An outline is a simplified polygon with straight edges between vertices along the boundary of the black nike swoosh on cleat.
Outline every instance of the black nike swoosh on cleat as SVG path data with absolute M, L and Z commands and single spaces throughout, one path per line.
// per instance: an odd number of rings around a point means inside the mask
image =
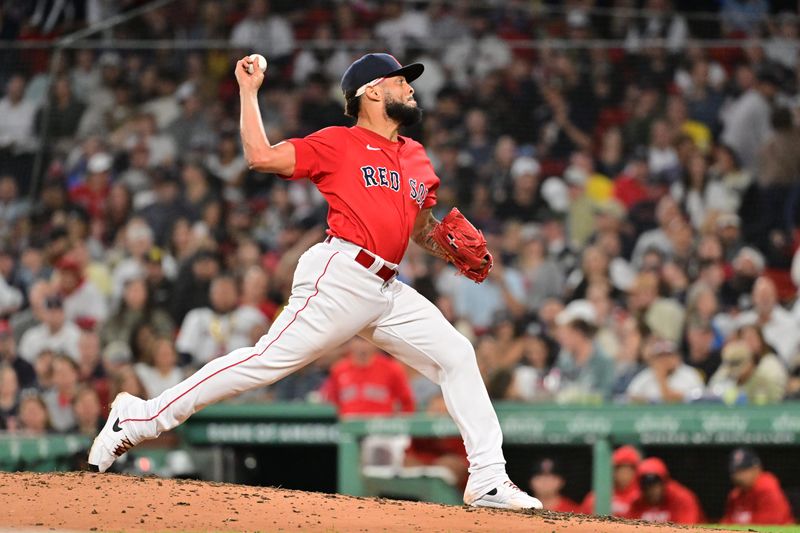
M 117 418 L 112 427 L 112 429 L 114 432 L 118 432 L 122 431 L 122 429 L 119 425 L 119 418 Z
M 497 488 L 494 488 L 485 495 L 493 496 L 497 494 Z

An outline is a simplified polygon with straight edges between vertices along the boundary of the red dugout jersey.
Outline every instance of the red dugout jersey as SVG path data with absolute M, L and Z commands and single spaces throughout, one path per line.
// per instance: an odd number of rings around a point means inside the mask
M 408 379 L 401 365 L 389 357 L 376 352 L 366 366 L 361 366 L 354 363 L 350 354 L 332 366 L 328 380 L 323 385 L 321 390 L 323 398 L 336 405 L 340 416 L 357 415 L 391 415 L 399 412 L 408 413 L 414 411 L 414 402 Z
M 393 263 L 399 263 L 407 247 L 417 214 L 424 208 L 428 208 L 436 204 L 436 191 L 440 182 L 421 143 L 399 135 L 397 142 L 393 142 L 374 132 L 358 126 L 325 128 L 304 138 L 289 139 L 296 149 L 296 162 L 294 174 L 288 179 L 310 178 L 329 204 L 327 233 L 354 243 Z
M 753 487 L 749 490 L 745 491 L 740 488 L 734 488 L 728 495 L 725 514 L 721 522 L 739 524 L 789 524 L 794 522 L 790 506 L 777 478 L 769 472 L 762 472 L 758 477 Z
M 612 516 L 626 517 L 630 512 L 631 506 L 634 501 L 640 497 L 640 492 L 638 482 L 634 481 L 624 489 L 614 489 L 612 497 L 611 508 Z M 594 514 L 595 497 L 593 492 L 589 492 L 581 504 L 580 512 L 586 514 Z
M 654 522 L 673 522 L 681 524 L 696 524 L 704 522 L 704 515 L 696 496 L 691 490 L 674 480 L 667 480 L 663 501 L 657 505 L 650 505 L 643 494 L 632 504 L 628 518 L 637 519 Z

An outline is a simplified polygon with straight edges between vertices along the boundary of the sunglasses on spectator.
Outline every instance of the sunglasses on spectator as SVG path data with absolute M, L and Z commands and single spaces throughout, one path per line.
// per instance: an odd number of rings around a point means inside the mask
M 47 309 L 61 309 L 63 306 L 63 302 L 61 298 L 49 298 L 45 301 L 45 305 Z

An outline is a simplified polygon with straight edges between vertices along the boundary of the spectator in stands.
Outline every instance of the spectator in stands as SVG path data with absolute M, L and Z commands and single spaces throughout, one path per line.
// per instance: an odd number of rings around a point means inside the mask
M 612 390 L 612 397 L 617 398 L 624 397 L 631 382 L 636 376 L 646 368 L 644 361 L 644 350 L 651 332 L 644 322 L 633 317 L 627 317 L 620 327 L 620 346 L 614 359 L 615 371 L 615 378 Z
M 719 290 L 720 298 L 723 309 L 728 310 L 733 308 L 746 309 L 752 305 L 752 294 L 756 280 L 763 274 L 766 266 L 764 256 L 757 250 L 749 246 L 744 246 L 737 251 L 731 262 L 733 273 L 725 282 Z M 727 244 L 723 236 L 723 245 Z
M 669 340 L 653 338 L 645 350 L 645 356 L 648 367 L 636 376 L 631 382 L 627 390 L 626 395 L 630 401 L 640 403 L 677 403 L 688 402 L 698 399 L 702 396 L 704 385 L 702 378 L 697 370 L 684 363 L 675 343 Z
M 707 324 L 712 330 L 714 339 L 712 345 L 712 349 L 719 349 L 722 343 L 722 339 L 732 328 L 732 319 L 729 315 L 719 312 L 719 303 L 716 292 L 713 286 L 703 280 L 699 280 L 692 285 L 687 292 L 686 301 L 686 318 L 688 323 Z M 701 271 L 719 263 L 719 259 L 709 259 L 701 258 L 699 267 Z
M 723 35 L 728 36 L 753 36 L 758 32 L 762 24 L 769 15 L 769 3 L 765 0 L 725 0 L 721 3 L 722 7 L 720 13 Z
M 44 436 L 51 428 L 47 408 L 42 399 L 36 392 L 32 392 L 23 395 L 20 401 L 18 423 L 18 431 L 27 436 Z
M 633 253 L 632 262 L 635 267 L 640 267 L 642 263 L 642 259 L 646 252 L 653 249 L 657 249 L 667 254 L 672 253 L 672 248 L 669 236 L 669 228 L 671 224 L 681 216 L 679 206 L 676 200 L 670 196 L 664 196 L 658 202 L 656 208 L 656 220 L 658 224 L 657 228 L 641 233 L 638 239 Z
M 564 275 L 553 260 L 548 257 L 547 242 L 543 234 L 536 234 L 523 242 L 521 252 L 517 260 L 517 268 L 522 276 L 526 293 L 525 302 L 529 311 L 535 312 L 548 297 L 560 297 L 563 293 Z
M 11 327 L 8 321 L 2 320 L 0 323 L 0 365 L 6 365 L 14 371 L 18 380 L 19 386 L 22 390 L 36 385 L 36 373 L 31 363 L 19 357 L 16 344 Z
M 725 197 L 725 188 L 721 183 L 711 180 L 705 156 L 699 152 L 695 152 L 689 159 L 686 170 L 681 174 L 680 180 L 674 183 L 671 189 L 671 193 L 688 215 L 690 221 L 695 230 L 700 230 L 707 222 L 711 214 L 720 210 L 725 205 L 718 200 Z
M 70 192 L 70 201 L 85 210 L 94 221 L 101 220 L 105 214 L 107 201 L 110 189 L 111 172 L 113 164 L 113 158 L 109 153 L 102 152 L 93 155 L 89 158 L 86 170 L 86 175 L 83 182 L 74 187 Z
M 89 280 L 85 275 L 86 265 L 81 264 L 79 260 L 68 255 L 61 258 L 56 264 L 57 287 L 63 298 L 64 311 L 66 319 L 78 323 L 84 322 L 91 327 L 102 325 L 108 317 L 108 311 L 105 297 L 90 278 Z
M 232 277 L 220 276 L 212 280 L 210 288 L 210 306 L 192 310 L 186 315 L 176 341 L 177 350 L 190 356 L 193 365 L 201 365 L 216 357 L 242 347 L 250 346 L 250 332 L 253 327 L 263 325 L 264 318 L 260 311 L 252 307 L 238 305 L 239 293 L 236 281 Z
M 270 50 L 270 61 L 279 65 L 288 58 L 295 48 L 294 35 L 290 25 L 283 16 L 270 13 L 270 3 L 266 0 L 251 0 L 245 17 L 237 24 L 233 28 L 231 35 L 231 44 L 245 50 Z
M 625 517 L 630 515 L 632 504 L 641 496 L 636 469 L 641 461 L 641 456 L 637 449 L 629 445 L 625 445 L 616 449 L 612 455 L 613 475 L 613 482 L 614 488 L 611 500 L 611 512 L 613 516 Z M 584 514 L 595 514 L 595 498 L 594 493 L 590 491 L 583 501 L 580 507 L 580 512 Z
M 535 324 L 527 327 L 525 332 L 514 340 L 512 331 L 512 344 L 508 350 L 499 349 L 500 361 L 500 367 L 511 371 L 512 381 L 508 399 L 513 399 L 531 402 L 538 401 L 548 401 L 556 391 L 551 388 L 552 378 L 548 378 L 553 365 L 556 354 L 552 346 L 544 337 L 536 334 L 538 329 Z M 489 375 L 496 375 L 496 370 Z
M 490 31 L 488 19 L 480 14 L 469 18 L 469 31 L 461 34 L 458 38 L 446 45 L 443 55 L 443 63 L 446 68 L 450 69 L 453 81 L 458 87 L 463 88 L 467 87 L 472 76 L 483 77 L 491 72 L 508 66 L 512 60 L 512 55 L 510 47 L 506 42 Z
M 101 331 L 102 340 L 104 345 L 117 341 L 129 342 L 136 326 L 142 323 L 149 324 L 158 335 L 167 336 L 172 335 L 175 329 L 171 317 L 162 309 L 154 306 L 151 302 L 150 290 L 144 277 L 136 277 L 127 280 L 124 286 L 121 304 L 119 310 L 110 318 Z
M 682 88 L 688 108 L 689 117 L 703 124 L 711 133 L 716 133 L 719 127 L 720 110 L 724 102 L 724 95 L 717 89 L 721 85 L 720 78 L 725 76 L 723 68 L 717 63 L 712 63 L 703 58 L 693 62 L 689 73 L 687 73 L 688 83 Z
M 263 316 L 262 325 L 267 328 L 278 312 L 278 306 L 272 300 L 267 297 L 269 289 L 270 281 L 269 276 L 261 266 L 253 265 L 246 268 L 241 283 L 241 306 L 248 306 L 259 311 Z M 257 245 L 253 244 L 257 250 Z
M 448 268 L 442 271 L 437 280 L 437 288 L 440 293 L 448 295 L 452 299 L 455 311 L 458 317 L 467 319 L 472 326 L 478 330 L 485 331 L 490 327 L 495 316 L 502 311 L 508 311 L 514 316 L 522 316 L 525 311 L 524 303 L 525 299 L 525 292 L 522 277 L 516 268 L 504 265 L 502 258 L 495 253 L 496 260 L 488 279 L 481 284 L 475 284 L 465 277 L 456 275 L 454 270 Z
M 42 323 L 27 330 L 20 340 L 19 349 L 20 356 L 28 362 L 33 363 L 42 351 L 49 350 L 63 352 L 77 361 L 78 357 L 77 345 L 81 330 L 72 322 L 66 319 L 63 299 L 59 295 L 51 293 L 46 298 L 42 315 Z
M 147 393 L 141 381 L 135 371 L 133 366 L 129 364 L 121 364 L 113 375 L 113 381 L 111 385 L 109 397 L 114 399 L 120 392 L 126 392 L 132 395 L 142 398 L 146 397 Z
M 655 271 L 646 271 L 638 275 L 628 293 L 628 309 L 638 320 L 643 320 L 650 330 L 655 334 L 676 343 L 680 341 L 685 321 L 685 310 L 674 298 L 662 298 L 659 293 L 660 283 L 658 272 L 661 266 L 656 266 Z
M 764 47 L 767 58 L 788 70 L 794 70 L 797 66 L 798 53 L 800 49 L 798 45 L 798 16 L 796 12 L 784 11 L 777 15 L 777 22 L 770 21 L 769 27 L 771 35 Z
M 759 456 L 751 448 L 737 448 L 730 454 L 729 471 L 734 486 L 729 493 L 726 504 L 725 513 L 720 522 L 724 524 L 793 524 L 794 520 L 790 506 L 777 478 L 771 473 L 763 470 Z
M 224 184 L 223 197 L 227 202 L 240 202 L 244 200 L 242 186 L 247 169 L 247 164 L 239 148 L 236 138 L 231 135 L 227 135 L 220 138 L 216 152 L 208 155 L 206 164 L 211 174 L 222 180 Z
M 201 95 L 196 93 L 197 89 L 184 85 L 182 90 L 177 93 L 179 103 L 181 107 L 181 112 L 177 119 L 172 122 L 165 132 L 172 137 L 179 154 L 186 154 L 195 151 L 210 151 L 217 143 L 216 132 L 209 122 Z
M 177 270 L 177 266 L 174 258 L 161 248 L 153 246 L 145 257 L 145 269 L 146 273 L 145 277 L 147 285 L 150 302 L 154 308 L 160 308 L 168 311 L 172 295 L 173 280 L 167 274 L 168 268 L 174 277 Z
M 685 363 L 699 371 L 704 382 L 707 383 L 717 370 L 721 363 L 721 358 L 719 350 L 715 349 L 715 340 L 714 331 L 712 325 L 708 322 L 700 320 L 688 322 L 686 330 L 686 352 Z
M 717 372 L 712 376 L 708 387 L 711 394 L 722 399 L 728 403 L 740 402 L 744 401 L 758 405 L 781 402 L 785 394 L 788 380 L 786 367 L 777 356 L 771 353 L 757 353 L 749 346 L 753 341 L 740 340 L 729 343 L 722 351 L 722 364 Z M 757 334 L 751 329 L 749 333 L 739 333 L 743 337 Z
M 672 10 L 672 6 L 670 0 L 648 0 L 645 4 L 644 8 L 648 14 L 647 16 L 637 17 L 630 23 L 625 40 L 627 49 L 632 52 L 637 52 L 648 46 L 647 41 L 656 39 L 665 41 L 666 48 L 672 53 L 678 53 L 684 49 L 689 38 L 689 27 L 684 16 Z
M 102 410 L 99 396 L 95 390 L 90 387 L 84 386 L 80 386 L 77 390 L 72 400 L 72 407 L 74 414 L 77 432 L 87 437 L 94 437 L 101 428 L 104 422 L 102 415 Z
M 554 368 L 559 380 L 556 398 L 563 402 L 595 402 L 604 400 L 610 396 L 614 380 L 614 364 L 607 354 L 603 353 L 595 341 L 597 329 L 597 316 L 592 304 L 585 300 L 574 300 L 555 318 L 558 329 L 557 338 L 562 348 Z
M 186 258 L 177 277 L 172 291 L 173 295 L 170 312 L 175 323 L 181 323 L 190 310 L 209 306 L 210 285 L 212 280 L 221 273 L 221 266 L 218 256 L 209 250 L 198 250 Z
M 570 273 L 566 281 L 566 293 L 569 299 L 585 299 L 587 295 L 587 290 L 590 285 L 597 283 L 609 283 L 609 257 L 599 245 L 585 247 L 581 259 L 581 264 Z
M 34 126 L 36 107 L 34 103 L 24 99 L 26 83 L 25 77 L 20 74 L 14 74 L 7 83 L 5 96 L 0 101 L 0 114 L 4 119 L 0 124 L 0 171 L 12 173 L 21 181 L 17 183 L 21 186 L 25 183 L 21 178 L 30 172 L 30 162 L 24 159 L 30 156 L 36 147 L 34 132 Z
M 761 227 L 767 230 L 777 229 L 790 230 L 797 222 L 796 218 L 798 210 L 797 201 L 793 199 L 800 184 L 800 153 L 794 149 L 800 142 L 800 129 L 793 124 L 792 112 L 786 107 L 776 107 L 771 114 L 772 132 L 758 149 L 758 166 L 757 181 L 760 187 Z
M 0 430 L 12 431 L 16 429 L 19 406 L 20 390 L 20 386 L 16 373 L 12 367 L 6 364 L 0 363 Z
M 757 83 L 739 97 L 727 108 L 723 118 L 724 127 L 721 136 L 721 140 L 735 151 L 743 166 L 751 171 L 756 171 L 758 167 L 758 151 L 773 130 L 770 123 L 772 102 L 778 93 L 781 82 L 776 72 L 768 67 L 761 67 L 757 73 Z
M 648 150 L 648 165 L 651 172 L 657 175 L 674 176 L 677 172 L 679 165 L 678 155 L 673 146 L 672 141 L 673 132 L 670 127 L 669 123 L 664 119 L 653 121 L 650 131 L 650 144 Z
M 29 214 L 31 207 L 29 199 L 21 198 L 19 192 L 19 186 L 13 175 L 0 175 L 0 221 L 3 225 L 0 229 L 0 237 L 7 238 L 10 231 L 19 220 L 24 220 Z
M 146 391 L 146 398 L 156 397 L 164 391 L 182 381 L 185 376 L 183 371 L 178 365 L 178 356 L 173 343 L 169 338 L 160 338 L 153 342 L 149 358 L 145 361 L 138 362 L 134 366 L 135 371 Z
M 57 355 L 52 361 L 53 387 L 43 393 L 42 398 L 47 408 L 50 422 L 54 430 L 60 432 L 71 431 L 76 426 L 75 415 L 71 406 L 79 387 L 79 369 L 77 363 L 70 357 L 63 355 Z
M 514 220 L 525 223 L 539 220 L 542 214 L 541 210 L 543 206 L 538 196 L 540 168 L 538 161 L 529 157 L 520 157 L 515 159 L 511 167 L 510 172 L 513 182 L 512 190 L 505 201 L 498 208 L 498 215 L 503 221 Z
M 543 509 L 556 512 L 578 512 L 579 506 L 576 502 L 562 495 L 561 492 L 565 484 L 565 480 L 557 462 L 550 458 L 543 458 L 536 462 L 533 468 L 529 482 L 529 487 L 533 496 L 540 500 L 543 505 Z
M 344 417 L 354 415 L 390 415 L 396 413 L 409 413 L 414 411 L 414 402 L 408 380 L 400 364 L 382 353 L 376 351 L 373 345 L 358 336 L 349 342 L 349 351 L 343 358 L 332 366 L 329 378 L 321 387 L 322 398 L 336 406 L 340 416 Z
M 44 131 L 45 123 L 47 126 L 48 143 L 55 146 L 68 146 L 80 123 L 81 118 L 86 106 L 74 96 L 72 90 L 69 79 L 65 76 L 60 76 L 54 80 L 51 91 L 51 102 L 46 116 L 44 108 L 39 109 L 36 116 L 35 127 L 37 135 L 42 136 Z
M 779 304 L 777 290 L 774 281 L 767 277 L 763 276 L 756 279 L 752 289 L 752 299 L 753 309 L 741 314 L 736 320 L 741 324 L 756 324 L 762 329 L 764 338 L 767 342 L 776 349 L 776 353 L 783 359 L 784 363 L 788 363 L 796 352 L 800 341 L 800 335 L 797 329 L 797 325 L 791 314 Z
M 632 504 L 627 517 L 652 522 L 672 522 L 680 524 L 698 524 L 704 522 L 704 516 L 696 495 L 689 489 L 675 480 L 671 479 L 666 466 L 660 459 L 653 457 L 641 461 L 637 469 L 637 478 L 642 493 Z

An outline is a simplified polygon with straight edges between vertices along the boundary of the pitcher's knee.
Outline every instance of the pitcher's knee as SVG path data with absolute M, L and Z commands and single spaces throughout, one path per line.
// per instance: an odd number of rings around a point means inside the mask
M 449 374 L 456 372 L 468 371 L 473 367 L 477 370 L 477 364 L 475 351 L 470 341 L 464 335 L 459 334 L 447 340 L 446 347 L 442 352 L 439 359 L 439 363 L 442 371 Z

